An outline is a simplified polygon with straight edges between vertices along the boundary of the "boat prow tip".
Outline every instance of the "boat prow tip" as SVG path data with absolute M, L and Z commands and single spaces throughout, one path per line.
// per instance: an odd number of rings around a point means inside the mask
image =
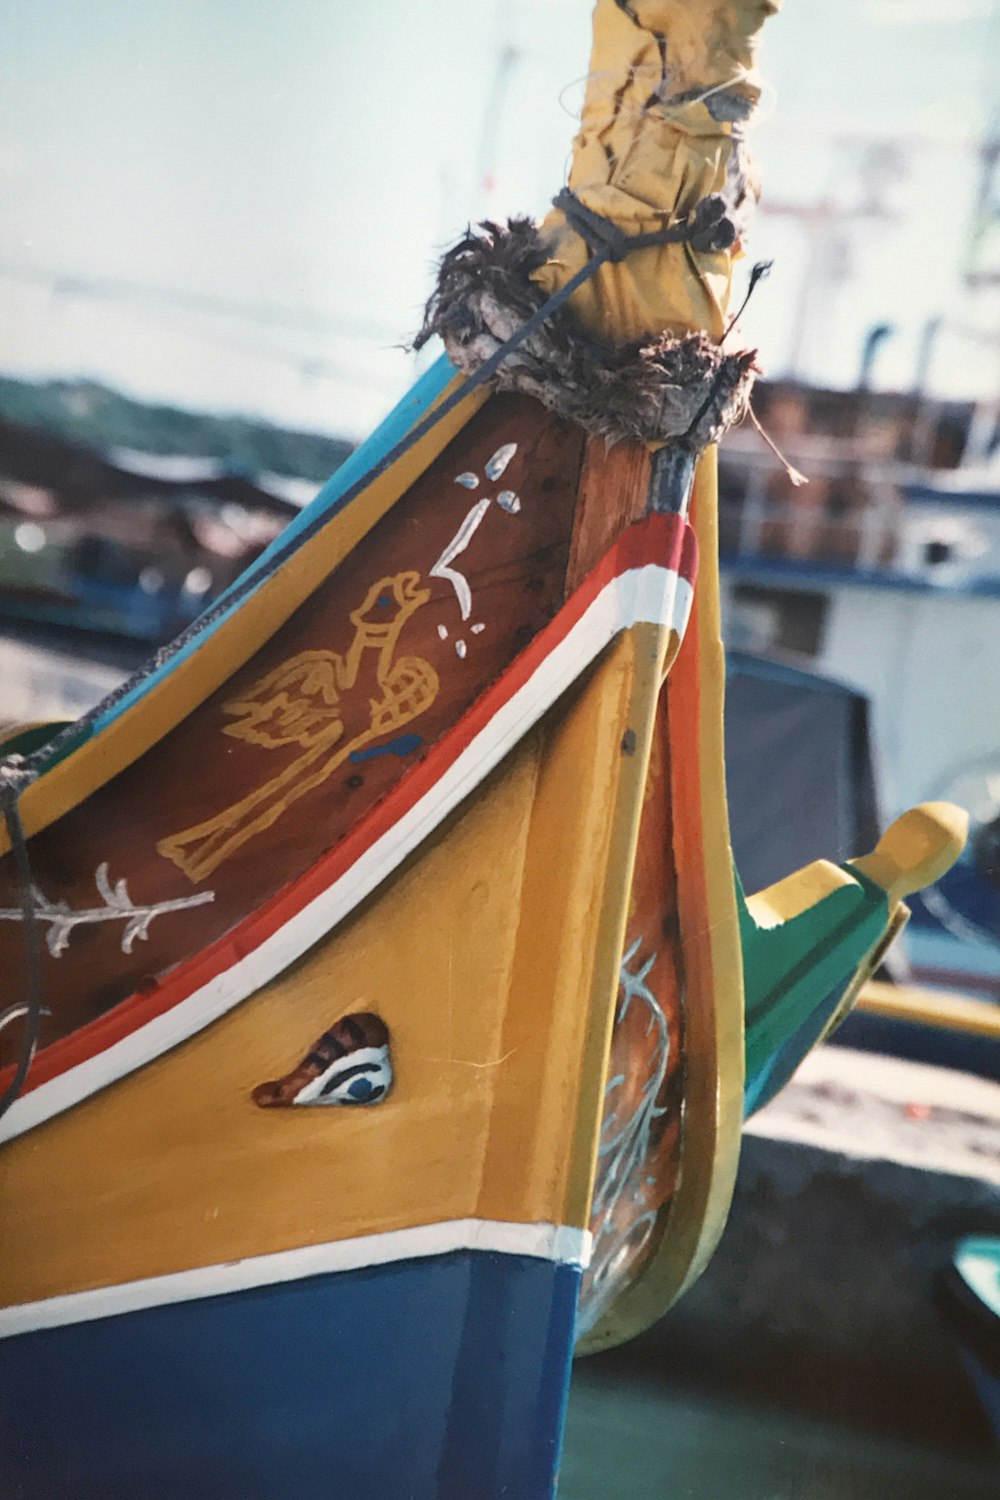
M 968 835 L 969 818 L 966 810 L 947 802 L 926 802 L 908 810 L 890 825 L 872 853 L 852 862 L 852 867 L 885 890 L 893 904 L 939 880 L 962 855 Z

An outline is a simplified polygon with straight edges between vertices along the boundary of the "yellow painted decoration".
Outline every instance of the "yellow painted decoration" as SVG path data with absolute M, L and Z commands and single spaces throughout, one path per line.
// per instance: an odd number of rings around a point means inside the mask
M 742 127 L 731 123 L 733 108 L 712 112 L 712 100 L 723 93 L 748 115 L 761 93 L 754 66 L 758 35 L 765 19 L 780 9 L 780 0 L 596 0 L 594 42 L 580 132 L 575 143 L 569 186 L 584 204 L 632 235 L 658 230 L 688 217 L 703 199 L 726 188 Z M 724 311 L 729 293 L 733 251 L 699 252 L 675 243 L 637 252 L 618 265 L 606 265 L 574 295 L 571 304 L 578 321 L 593 334 L 616 343 L 663 331 L 703 329 L 718 340 L 724 331 Z M 533 277 L 549 292 L 565 284 L 582 266 L 592 252 L 556 209 L 543 225 L 551 245 L 550 259 Z
M 177 864 L 194 883 L 202 880 L 259 832 L 271 827 L 294 801 L 327 780 L 355 750 L 413 720 L 433 704 L 440 688 L 436 671 L 420 657 L 394 658 L 399 636 L 408 619 L 431 598 L 416 572 L 401 572 L 373 583 L 360 607 L 349 614 L 356 633 L 346 654 L 311 649 L 290 659 L 223 706 L 223 712 L 237 719 L 222 732 L 272 751 L 298 744 L 304 751 L 281 772 L 214 817 L 157 843 L 157 852 Z
M 486 402 L 491 394 L 484 386 L 472 392 L 349 505 L 337 510 L 324 528 L 294 555 L 184 660 L 146 694 L 22 793 L 18 805 L 28 837 L 53 823 L 137 759 L 245 664 L 327 577 L 333 569 L 382 518 Z M 449 397 L 463 381 L 459 376 L 444 389 L 435 406 Z M 0 855 L 10 849 L 6 829 L 0 825 Z
M 952 804 L 943 802 L 924 803 L 905 813 L 894 822 L 878 842 L 875 851 L 850 862 L 851 866 L 886 891 L 892 904 L 934 883 L 954 864 L 964 849 L 968 831 L 968 813 Z

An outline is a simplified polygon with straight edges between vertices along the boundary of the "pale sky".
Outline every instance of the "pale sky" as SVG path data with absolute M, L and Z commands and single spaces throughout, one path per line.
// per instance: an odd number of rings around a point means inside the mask
M 141 396 L 195 408 L 242 411 L 292 425 L 361 437 L 407 386 L 415 366 L 397 346 L 415 331 L 436 256 L 471 216 L 542 212 L 562 180 L 589 51 L 589 0 L 283 0 L 0 0 L 0 370 L 29 376 L 92 375 Z M 813 272 L 806 276 L 807 231 L 796 219 L 759 216 L 748 258 L 777 258 L 743 325 L 769 370 L 780 374 L 794 357 L 802 374 L 840 385 L 854 381 L 865 328 L 883 320 L 896 326 L 877 367 L 878 384 L 910 384 L 921 330 L 931 315 L 952 318 L 938 346 L 933 373 L 938 389 L 994 395 L 1000 385 L 1000 349 L 968 339 L 958 326 L 1000 331 L 997 303 L 963 299 L 958 286 L 976 177 L 970 147 L 1000 103 L 1000 39 L 992 0 L 790 0 L 768 27 L 760 63 L 770 86 L 754 142 L 768 202 L 795 207 L 833 197 L 847 207 L 863 201 L 856 163 L 866 139 L 895 136 L 900 144 L 878 181 L 890 217 L 846 220 L 814 244 Z M 515 49 L 506 72 L 497 63 L 504 47 Z

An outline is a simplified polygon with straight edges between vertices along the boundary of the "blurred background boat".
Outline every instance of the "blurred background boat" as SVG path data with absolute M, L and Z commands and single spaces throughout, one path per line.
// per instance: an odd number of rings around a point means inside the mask
M 781 382 L 762 385 L 755 403 L 761 422 L 789 463 L 809 476 L 808 486 L 796 486 L 782 462 L 747 429 L 731 435 L 722 453 L 720 506 L 724 612 L 729 643 L 835 677 L 867 697 L 883 807 L 890 812 L 914 799 L 953 796 L 973 814 L 973 831 L 964 861 L 935 891 L 917 900 L 905 943 L 916 977 L 1000 1000 L 1000 867 L 997 856 L 997 820 L 1000 816 L 1000 698 L 994 678 L 1000 647 L 1000 420 L 969 403 L 923 402 L 892 393 L 838 392 Z M 938 462 L 914 463 L 917 448 Z
M 37 385 L 0 379 L 0 584 L 0 619 L 34 622 L 73 633 L 97 633 L 150 646 L 171 638 L 242 572 L 319 489 L 318 479 L 351 451 L 349 444 L 308 434 L 287 433 L 262 424 L 145 407 L 103 388 L 78 381 Z M 269 459 L 292 471 L 280 473 L 267 467 Z

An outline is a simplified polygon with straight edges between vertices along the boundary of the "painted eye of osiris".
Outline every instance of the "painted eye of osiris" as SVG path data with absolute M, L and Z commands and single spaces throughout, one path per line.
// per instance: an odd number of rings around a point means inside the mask
M 380 1017 L 371 1013 L 358 1013 L 343 1017 L 319 1038 L 297 1067 L 282 1078 L 259 1085 L 253 1092 L 254 1102 L 261 1107 L 320 1106 L 325 1105 L 366 1105 L 380 1103 L 392 1088 L 393 1076 L 388 1030 Z
M 387 1047 L 361 1049 L 356 1053 L 351 1053 L 331 1065 L 328 1070 L 310 1082 L 297 1093 L 293 1101 L 294 1105 L 355 1104 L 375 1103 L 387 1092 L 392 1080 L 391 1066 Z

